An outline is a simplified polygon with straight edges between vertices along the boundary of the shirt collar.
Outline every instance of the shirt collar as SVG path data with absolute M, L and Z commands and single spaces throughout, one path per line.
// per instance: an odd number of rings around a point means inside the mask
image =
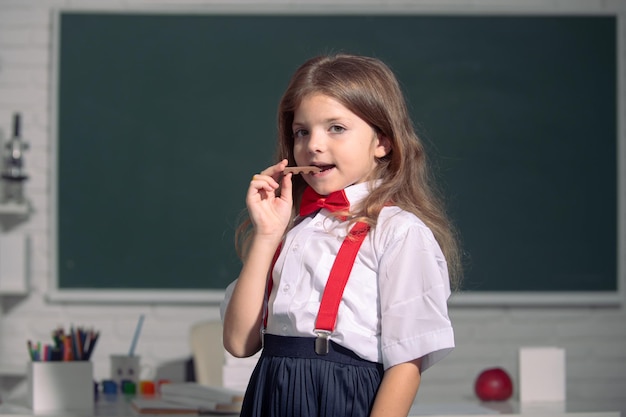
M 373 182 L 368 181 L 352 185 L 345 188 L 344 191 L 352 207 L 359 203 L 363 200 L 371 193 L 372 189 L 377 187 L 380 184 L 381 180 L 377 180 Z

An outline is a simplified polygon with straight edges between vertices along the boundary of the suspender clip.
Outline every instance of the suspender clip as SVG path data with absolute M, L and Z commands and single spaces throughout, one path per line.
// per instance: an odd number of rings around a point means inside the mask
M 321 355 L 327 355 L 329 352 L 329 340 L 331 335 L 331 331 L 316 329 L 314 331 L 317 336 L 315 342 L 315 350 L 316 354 Z

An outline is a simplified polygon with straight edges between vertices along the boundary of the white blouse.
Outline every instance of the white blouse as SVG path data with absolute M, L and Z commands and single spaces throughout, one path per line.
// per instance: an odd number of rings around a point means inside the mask
M 367 360 L 382 363 L 385 369 L 397 364 L 423 357 L 421 371 L 425 370 L 448 354 L 454 347 L 454 336 L 447 309 L 447 299 L 451 295 L 446 261 L 430 229 L 416 216 L 392 205 L 382 209 L 376 226 L 364 240 L 344 291 L 332 340 Z M 273 272 L 273 289 L 269 301 L 269 316 L 266 332 L 274 335 L 314 337 L 315 323 L 324 288 L 337 253 L 347 233 L 346 223 L 329 216 L 327 210 L 323 209 L 313 215 L 305 218 L 287 234 Z M 369 194 L 367 182 L 347 187 L 344 191 L 353 206 Z M 233 282 L 227 289 L 222 308 L 223 314 L 234 286 Z

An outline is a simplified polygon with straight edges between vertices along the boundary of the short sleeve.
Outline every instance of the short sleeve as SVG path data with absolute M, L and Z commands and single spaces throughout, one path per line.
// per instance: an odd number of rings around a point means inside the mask
M 394 365 L 422 357 L 422 372 L 447 355 L 454 347 L 454 337 L 452 325 L 448 315 L 447 302 L 450 295 L 450 287 L 446 261 L 440 248 L 430 230 L 419 221 L 404 227 L 392 237 L 381 259 L 379 281 L 381 300 L 381 341 L 383 364 L 386 369 Z

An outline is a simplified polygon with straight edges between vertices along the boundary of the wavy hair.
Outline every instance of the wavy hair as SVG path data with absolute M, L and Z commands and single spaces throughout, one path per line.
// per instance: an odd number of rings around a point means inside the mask
M 404 210 L 415 214 L 431 229 L 446 258 L 452 287 L 458 289 L 461 273 L 461 259 L 457 233 L 446 213 L 441 195 L 438 191 L 428 165 L 423 143 L 416 133 L 408 111 L 405 99 L 397 79 L 391 69 L 378 58 L 345 54 L 335 54 L 315 57 L 307 61 L 297 69 L 281 99 L 278 109 L 278 143 L 275 156 L 277 160 L 287 159 L 290 166 L 295 165 L 292 126 L 295 112 L 303 98 L 312 94 L 320 94 L 333 98 L 370 125 L 379 134 L 389 139 L 390 149 L 386 156 L 379 158 L 372 180 L 381 180 L 359 207 L 351 215 L 352 221 L 365 221 L 374 227 L 381 209 L 390 202 Z M 293 182 L 294 220 L 306 185 L 301 176 L 293 176 Z M 238 242 L 244 242 L 241 237 L 244 233 L 240 230 Z

